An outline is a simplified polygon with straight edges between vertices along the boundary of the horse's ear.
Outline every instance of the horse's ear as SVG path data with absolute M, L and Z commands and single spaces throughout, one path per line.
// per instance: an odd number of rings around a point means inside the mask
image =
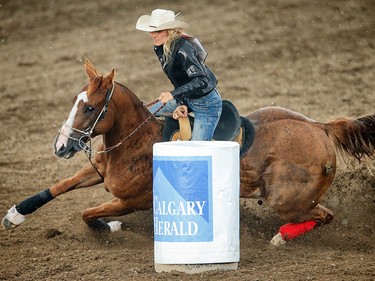
M 113 69 L 110 74 L 103 79 L 102 86 L 105 88 L 110 88 L 108 87 L 112 86 L 112 84 L 114 80 L 115 72 L 115 70 Z
M 91 61 L 86 58 L 85 59 L 85 69 L 87 74 L 90 80 L 91 79 L 92 79 L 99 76 L 99 75 L 96 70 L 94 66 L 91 62 Z

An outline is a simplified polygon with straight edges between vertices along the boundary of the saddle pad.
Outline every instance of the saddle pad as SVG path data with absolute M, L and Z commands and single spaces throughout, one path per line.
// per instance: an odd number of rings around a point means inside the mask
M 240 158 L 242 158 L 247 152 L 250 148 L 254 141 L 255 137 L 255 130 L 253 125 L 251 121 L 248 119 L 242 116 L 241 115 L 241 119 L 242 137 L 242 143 L 240 143 Z

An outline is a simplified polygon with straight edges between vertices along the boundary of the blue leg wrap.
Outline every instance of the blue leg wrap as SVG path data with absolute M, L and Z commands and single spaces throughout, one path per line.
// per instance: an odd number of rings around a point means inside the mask
M 47 189 L 33 196 L 28 198 L 20 203 L 20 204 L 16 206 L 17 211 L 21 214 L 24 215 L 30 214 L 32 213 L 42 206 L 50 201 L 54 198 L 51 194 L 50 190 L 48 189 Z

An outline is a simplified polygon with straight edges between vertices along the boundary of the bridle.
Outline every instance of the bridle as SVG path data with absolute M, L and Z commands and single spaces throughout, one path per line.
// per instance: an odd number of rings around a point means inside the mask
M 91 126 L 83 130 L 81 130 L 66 124 L 66 121 L 64 121 L 63 125 L 67 127 L 76 132 L 80 133 L 82 135 L 78 138 L 74 138 L 70 136 L 64 135 L 67 138 L 77 142 L 79 147 L 83 150 L 87 152 L 88 151 L 92 152 L 91 147 L 92 146 L 89 147 L 84 140 L 86 138 L 91 141 L 92 137 L 91 136 L 97 124 L 100 120 L 104 119 L 106 113 L 108 109 L 108 105 L 110 100 L 111 100 L 113 93 L 115 84 L 112 81 L 112 86 L 111 88 L 107 90 L 105 103 L 98 116 Z M 61 129 L 59 129 L 59 133 L 62 134 Z
M 156 110 L 139 125 L 128 135 L 117 144 L 100 151 L 93 151 L 90 144 L 89 146 L 86 142 L 91 142 L 92 138 L 92 134 L 97 124 L 100 120 L 104 119 L 106 113 L 108 109 L 108 105 L 112 97 L 114 90 L 115 84 L 116 83 L 112 82 L 112 87 L 109 89 L 107 91 L 105 104 L 104 104 L 102 109 L 98 116 L 91 126 L 83 130 L 81 130 L 66 124 L 65 120 L 63 124 L 64 125 L 72 130 L 81 134 L 79 138 L 75 138 L 71 136 L 63 135 L 67 138 L 77 142 L 79 147 L 86 152 L 92 154 L 90 155 L 96 154 L 107 153 L 114 149 L 118 147 L 129 138 L 133 135 L 152 118 L 162 109 L 164 105 L 162 105 Z M 156 100 L 144 106 L 149 107 L 157 103 L 160 100 Z M 61 129 L 57 130 L 62 135 Z M 87 139 L 87 141 L 84 140 Z
M 69 135 L 63 135 L 67 138 L 77 142 L 79 148 L 84 151 L 88 159 L 99 175 L 102 179 L 104 181 L 103 177 L 98 170 L 91 160 L 92 155 L 107 153 L 118 147 L 137 132 L 147 123 L 149 122 L 151 118 L 155 118 L 155 116 L 165 105 L 161 105 L 149 116 L 128 135 L 117 144 L 106 148 L 100 151 L 93 151 L 92 146 L 92 134 L 98 122 L 104 118 L 107 112 L 109 103 L 112 97 L 114 90 L 115 86 L 115 82 L 113 80 L 111 88 L 107 90 L 106 96 L 106 100 L 104 105 L 98 116 L 91 126 L 83 130 L 78 129 L 66 124 L 66 122 L 62 123 L 72 130 L 81 134 L 80 138 L 74 138 Z M 146 105 L 147 108 L 157 103 L 160 100 L 156 100 Z M 59 133 L 62 134 L 61 129 L 59 129 Z

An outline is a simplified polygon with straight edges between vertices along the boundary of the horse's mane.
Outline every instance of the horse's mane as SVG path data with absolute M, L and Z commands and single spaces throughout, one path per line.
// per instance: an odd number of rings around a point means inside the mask
M 132 92 L 129 88 L 122 84 L 118 82 L 115 82 L 117 85 L 121 87 L 123 92 L 130 95 L 130 96 L 133 100 L 137 106 L 137 107 L 141 108 L 139 107 L 144 107 L 144 105 L 143 103 L 134 92 Z

